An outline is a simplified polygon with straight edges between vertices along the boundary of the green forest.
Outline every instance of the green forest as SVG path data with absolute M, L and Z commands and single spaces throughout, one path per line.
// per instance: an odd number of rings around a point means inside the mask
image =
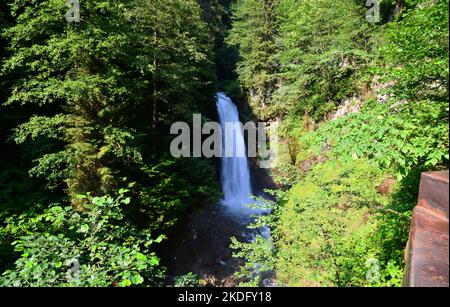
M 271 213 L 256 216 L 248 228 L 270 227 L 270 238 L 258 234 L 251 243 L 231 236 L 228 246 L 240 264 L 233 274 L 239 286 L 261 286 L 267 273 L 282 287 L 400 287 L 404 272 L 404 253 L 410 229 L 412 211 L 417 202 L 421 172 L 448 169 L 449 162 L 449 0 L 378 0 L 370 9 L 363 0 L 80 0 L 79 22 L 69 21 L 67 0 L 0 0 L 0 287 L 201 287 L 209 284 L 197 271 L 173 277 L 168 271 L 161 246 L 172 240 L 173 232 L 185 222 L 187 216 L 209 204 L 219 204 L 222 195 L 220 158 L 174 158 L 170 152 L 173 122 L 192 122 L 193 114 L 201 114 L 204 121 L 217 121 L 216 94 L 224 91 L 237 105 L 242 121 L 279 122 L 279 159 L 268 172 L 273 184 L 264 191 L 272 196 L 257 202 Z

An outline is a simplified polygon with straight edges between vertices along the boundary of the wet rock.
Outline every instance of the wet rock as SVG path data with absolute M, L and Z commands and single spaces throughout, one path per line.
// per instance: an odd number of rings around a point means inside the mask
M 241 221 L 230 215 L 220 206 L 216 205 L 205 205 L 200 210 L 193 212 L 183 226 L 170 236 L 164 247 L 159 253 L 165 265 L 168 269 L 168 275 L 173 276 L 183 275 L 192 272 L 196 274 L 204 281 L 206 286 L 223 286 L 230 287 L 235 286 L 240 282 L 234 274 L 238 268 L 242 264 L 242 260 L 231 257 L 232 252 L 230 248 L 230 237 L 235 237 L 240 238 L 242 234 L 246 232 L 246 227 Z M 167 254 L 171 255 L 172 261 L 165 261 Z
M 269 279 L 264 279 L 262 282 L 263 287 L 277 287 L 277 284 L 275 280 Z
M 198 234 L 196 230 L 194 228 L 193 233 L 193 237 L 192 235 L 193 240 L 197 240 L 198 236 Z

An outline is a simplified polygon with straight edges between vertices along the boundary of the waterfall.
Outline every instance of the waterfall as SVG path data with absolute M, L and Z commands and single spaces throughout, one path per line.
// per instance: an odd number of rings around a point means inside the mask
M 224 196 L 222 203 L 233 213 L 241 214 L 250 213 L 250 210 L 246 205 L 253 202 L 250 197 L 252 193 L 249 169 L 246 153 L 246 147 L 243 132 L 240 126 L 239 115 L 236 105 L 223 93 L 218 93 L 217 98 L 217 106 L 222 132 L 222 146 L 221 169 L 221 180 Z M 230 133 L 230 127 L 234 127 L 233 133 Z
M 259 204 L 259 202 L 251 199 L 252 193 L 247 155 L 243 132 L 240 125 L 239 114 L 236 105 L 223 93 L 218 93 L 217 98 L 217 108 L 222 131 L 221 182 L 224 195 L 222 203 L 229 211 L 244 220 L 253 214 L 261 214 L 265 211 L 256 208 L 252 209 L 247 206 L 249 204 Z M 258 234 L 267 240 L 271 240 L 270 235 L 270 227 L 263 226 L 258 229 L 248 230 L 242 233 L 247 242 L 253 242 Z M 270 278 L 266 278 L 261 282 L 264 287 L 274 286 L 275 284 Z M 260 265 L 256 262 L 253 273 L 256 275 L 263 276 L 260 270 Z

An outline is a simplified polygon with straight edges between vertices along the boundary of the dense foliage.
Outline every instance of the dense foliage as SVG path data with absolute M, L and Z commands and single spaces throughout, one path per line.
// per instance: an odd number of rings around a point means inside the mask
M 181 215 L 194 206 L 217 199 L 219 193 L 214 164 L 204 159 L 179 160 L 169 156 L 170 126 L 175 121 L 191 121 L 194 113 L 201 113 L 205 116 L 215 117 L 216 68 L 214 64 L 215 45 L 211 37 L 217 34 L 209 20 L 220 18 L 220 12 L 206 11 L 211 6 L 219 6 L 218 2 L 207 4 L 192 0 L 81 1 L 80 23 L 69 23 L 65 17 L 67 9 L 65 0 L 37 1 L 2 1 L 0 6 L 1 46 L 0 100 L 1 106 L 0 231 L 1 272 L 7 269 L 2 277 L 5 285 L 94 285 L 99 286 L 140 284 L 151 285 L 162 281 L 157 259 L 150 251 L 150 235 L 157 237 L 171 227 Z M 74 281 L 67 281 L 64 274 L 67 270 L 66 261 L 77 256 L 82 274 Z M 117 192 L 122 185 L 130 183 L 130 198 L 123 199 Z M 78 195 L 90 195 L 89 202 Z M 13 252 L 12 242 L 21 254 Z
M 258 105 L 267 106 L 276 84 L 276 79 L 274 75 L 277 69 L 277 64 L 273 56 L 276 50 L 275 37 L 277 29 L 277 23 L 276 8 L 279 1 L 269 0 L 260 1 L 258 0 L 241 0 L 234 3 L 235 9 L 233 16 L 233 26 L 227 39 L 230 45 L 239 45 L 239 56 L 241 59 L 238 63 L 237 71 L 241 84 L 248 90 L 251 97 L 250 102 L 253 111 L 258 112 L 259 110 Z M 263 113 L 258 113 L 258 117 L 264 117 Z
M 256 114 L 281 119 L 282 133 L 281 157 L 273 178 L 286 190 L 273 206 L 271 217 L 266 219 L 272 230 L 272 242 L 260 237 L 252 244 L 234 242 L 237 256 L 248 259 L 240 274 L 251 285 L 261 283 L 260 274 L 255 274 L 256 267 L 275 272 L 280 285 L 309 286 L 400 286 L 403 267 L 403 253 L 408 235 L 411 212 L 416 202 L 420 172 L 448 168 L 449 155 L 448 92 L 449 43 L 448 28 L 448 1 L 382 1 L 380 23 L 375 24 L 365 21 L 365 10 L 360 1 L 313 1 L 286 0 L 277 2 L 277 30 L 271 40 L 276 42 L 276 52 L 269 55 L 279 66 L 270 78 L 278 80 L 269 104 L 258 103 Z M 250 63 L 259 59 L 249 56 L 246 48 L 247 38 L 256 30 L 238 18 L 249 10 L 245 4 L 236 7 L 236 30 L 232 30 L 230 42 L 238 45 L 244 55 L 240 65 L 242 72 L 253 69 Z M 251 101 L 254 83 L 248 86 L 246 73 L 241 73 L 240 77 Z
M 374 23 L 366 18 L 365 0 L 105 0 L 81 1 L 80 22 L 66 21 L 66 0 L 3 0 L 0 5 L 0 286 L 203 286 L 203 277 L 193 273 L 168 278 L 157 249 L 180 219 L 203 204 L 217 202 L 220 195 L 215 159 L 174 159 L 169 153 L 171 124 L 178 121 L 191 122 L 193 114 L 201 113 L 204 120 L 216 119 L 215 92 L 225 91 L 236 101 L 244 119 L 280 122 L 280 158 L 271 174 L 280 189 L 271 191 L 274 200 L 258 199 L 258 205 L 272 213 L 256 216 L 251 228 L 256 235 L 252 243 L 231 239 L 234 255 L 245 260 L 237 274 L 243 285 L 261 285 L 273 278 L 280 286 L 400 286 L 403 272 L 403 256 L 421 172 L 448 168 L 449 62 L 448 0 L 380 0 L 380 20 Z M 261 228 L 269 226 L 272 237 L 263 236 Z
M 63 207 L 54 204 L 42 214 L 27 222 L 32 228 L 27 230 L 28 234 L 13 243 L 16 251 L 21 252 L 21 257 L 17 260 L 15 269 L 5 271 L 2 278 L 2 283 L 7 286 L 109 286 L 113 285 L 126 286 L 143 284 L 145 275 L 147 282 L 156 283 L 161 277 L 161 272 L 154 268 L 159 264 L 159 259 L 150 250 L 151 244 L 161 242 L 162 236 L 152 240 L 150 230 L 140 230 L 124 221 L 123 206 L 130 204 L 130 198 L 123 196 L 129 190 L 121 189 L 116 199 L 107 196 L 99 197 L 92 197 L 88 195 L 78 195 L 78 199 L 83 200 L 84 212 L 74 212 L 71 206 Z

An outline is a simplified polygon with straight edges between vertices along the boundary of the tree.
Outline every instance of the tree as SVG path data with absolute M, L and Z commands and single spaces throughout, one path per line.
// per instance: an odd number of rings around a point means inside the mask
M 250 104 L 253 108 L 257 116 L 261 118 L 270 118 L 272 114 L 267 110 L 271 102 L 271 95 L 275 91 L 277 84 L 275 73 L 278 71 L 278 65 L 274 56 L 277 52 L 277 48 L 275 40 L 278 31 L 277 10 L 279 1 L 267 0 L 250 0 L 246 1 L 240 0 L 235 3 L 233 10 L 233 22 L 227 42 L 231 45 L 238 46 L 241 59 L 238 63 L 237 71 L 241 82 L 250 95 Z
M 35 163 L 29 174 L 46 178 L 50 189 L 65 188 L 74 205 L 78 206 L 76 195 L 91 192 L 99 194 L 112 193 L 124 180 L 139 182 L 134 191 L 139 196 L 136 200 L 149 199 L 147 192 L 160 184 L 149 176 L 149 170 L 161 163 L 166 163 L 170 138 L 168 127 L 175 121 L 190 120 L 192 113 L 214 108 L 214 68 L 211 62 L 212 45 L 208 40 L 207 27 L 201 19 L 201 11 L 197 2 L 176 0 L 166 1 L 141 0 L 131 1 L 92 1 L 81 6 L 81 23 L 69 24 L 64 17 L 66 8 L 64 0 L 52 0 L 38 5 L 33 2 L 13 1 L 12 11 L 17 23 L 5 31 L 11 55 L 3 64 L 3 73 L 14 79 L 13 90 L 5 105 L 17 108 L 30 107 L 34 112 L 30 118 L 15 129 L 14 138 L 18 144 L 31 144 L 30 154 Z M 194 172 L 184 174 L 187 183 L 199 183 Z M 182 203 L 186 196 L 176 192 L 173 197 Z M 165 183 L 172 174 L 166 172 L 159 177 Z M 216 195 L 200 184 L 204 194 Z M 214 175 L 213 167 L 202 169 Z M 159 186 L 158 193 L 164 194 L 163 187 Z
M 135 142 L 134 130 L 129 127 L 125 109 L 129 112 L 134 109 L 145 86 L 145 82 L 136 76 L 136 52 L 134 46 L 139 39 L 126 18 L 131 7 L 122 1 L 92 1 L 83 5 L 81 23 L 72 25 L 63 18 L 66 8 L 62 0 L 52 0 L 38 5 L 15 0 L 11 9 L 18 23 L 5 31 L 5 35 L 10 44 L 11 57 L 5 61 L 2 72 L 16 76 L 11 95 L 5 105 L 33 106 L 36 114 L 17 128 L 14 136 L 17 143 L 23 143 L 31 139 L 37 149 L 35 153 L 36 165 L 30 173 L 47 177 L 52 186 L 60 185 L 63 179 L 75 204 L 77 194 L 92 191 L 97 193 L 109 191 L 115 186 L 117 169 L 113 164 L 119 161 L 123 164 L 138 163 L 142 158 Z
M 280 51 L 277 55 L 281 65 L 280 79 L 282 84 L 276 93 L 276 112 L 283 114 L 294 112 L 301 115 L 306 112 L 316 120 L 320 120 L 325 115 L 333 109 L 340 100 L 346 98 L 354 91 L 355 85 L 351 83 L 355 76 L 368 61 L 370 47 L 369 42 L 370 34 L 369 27 L 364 19 L 364 13 L 361 6 L 356 5 L 353 0 L 337 1 L 326 0 L 314 1 L 285 0 L 280 2 L 280 32 L 279 37 Z
M 33 220 L 35 231 L 31 231 L 14 243 L 16 251 L 21 251 L 21 257 L 16 261 L 14 269 L 5 271 L 0 278 L 0 286 L 31 286 L 35 287 L 44 286 L 88 286 L 92 287 L 109 286 L 154 285 L 161 282 L 162 270 L 158 268 L 159 258 L 150 250 L 150 246 L 163 240 L 163 235 L 153 240 L 149 231 L 137 229 L 124 220 L 123 207 L 130 203 L 130 198 L 125 196 L 127 189 L 120 189 L 118 198 L 113 198 L 109 196 L 95 197 L 88 195 L 79 195 L 78 199 L 82 200 L 87 211 L 80 213 L 74 212 L 72 208 L 54 205 L 41 215 Z
M 64 17 L 67 9 L 65 0 L 33 1 L 10 0 L 11 7 L 1 4 L 0 22 L 2 29 L 0 54 L 2 58 L 1 77 L 2 115 L 9 120 L 2 123 L 2 146 L 5 137 L 15 142 L 14 150 L 4 164 L 13 164 L 8 168 L 2 169 L 0 199 L 2 203 L 1 219 L 8 218 L 8 222 L 0 226 L 2 266 L 8 266 L 14 256 L 9 247 L 11 242 L 28 233 L 36 230 L 32 224 L 22 223 L 23 219 L 33 221 L 43 215 L 55 201 L 66 205 L 69 201 L 76 212 L 66 211 L 66 216 L 86 212 L 86 201 L 77 195 L 114 195 L 119 186 L 129 183 L 133 201 L 124 209 L 124 219 L 133 227 L 161 233 L 174 224 L 177 218 L 191 206 L 216 200 L 219 190 L 214 167 L 211 162 L 203 159 L 181 160 L 169 156 L 170 126 L 175 121 L 191 121 L 193 113 L 212 114 L 215 110 L 216 79 L 208 27 L 201 18 L 202 10 L 196 0 L 131 0 L 97 0 L 81 3 L 81 19 L 79 23 L 69 23 Z M 56 240 L 52 237 L 41 238 L 43 243 L 59 248 L 67 248 L 66 240 Z M 33 242 L 25 240 L 27 248 L 38 248 Z M 46 184 L 45 188 L 39 185 L 42 179 Z

